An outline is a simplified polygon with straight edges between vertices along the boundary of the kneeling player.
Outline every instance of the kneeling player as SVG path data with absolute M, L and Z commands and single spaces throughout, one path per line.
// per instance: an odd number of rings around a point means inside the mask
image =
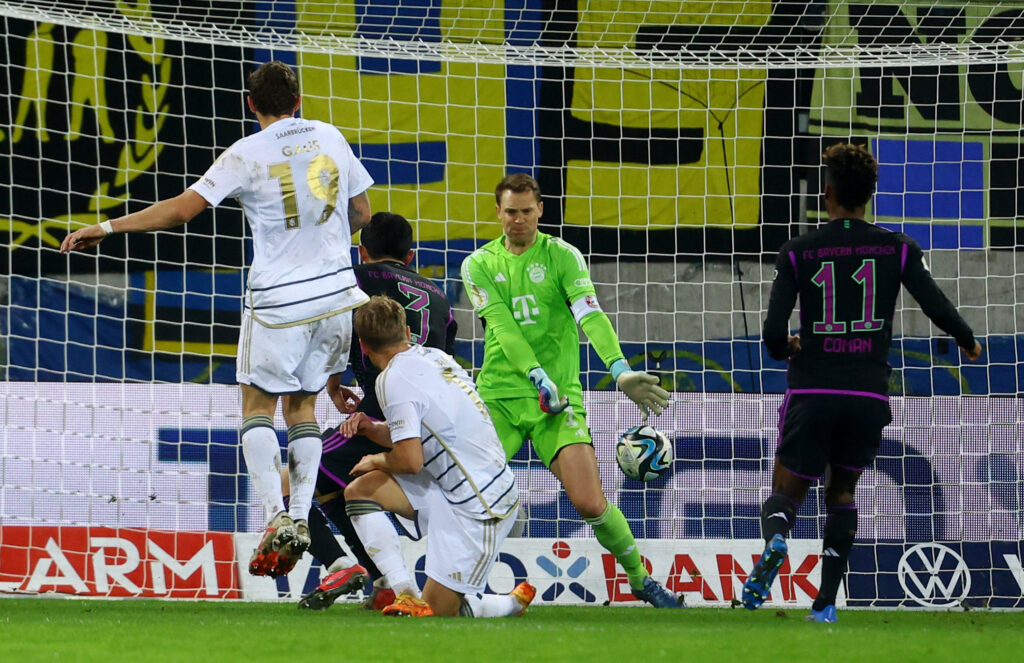
M 399 598 L 383 610 L 384 615 L 497 617 L 522 614 L 535 595 L 534 587 L 522 582 L 510 595 L 481 595 L 499 548 L 513 526 L 519 507 L 518 489 L 486 407 L 480 399 L 469 376 L 451 357 L 440 350 L 413 345 L 402 306 L 387 297 L 375 296 L 353 318 L 364 354 L 382 371 L 376 382 L 376 392 L 387 423 L 357 413 L 341 425 L 342 434 L 362 434 L 393 450 L 364 457 L 351 472 L 359 477 L 345 489 L 346 509 L 366 549 Z M 428 579 L 421 598 L 402 557 L 397 533 L 385 512 L 391 512 L 411 522 L 420 534 L 427 534 L 426 573 Z
M 362 435 L 346 436 L 335 428 L 324 431 L 321 464 L 316 481 L 316 494 L 320 509 L 314 508 L 309 513 L 310 552 L 329 571 L 320 584 L 299 601 L 300 608 L 327 609 L 338 597 L 362 587 L 367 576 L 374 578 L 373 591 L 363 602 L 364 607 L 379 610 L 393 602 L 395 596 L 363 548 L 345 512 L 343 489 L 356 478 L 349 473 L 363 456 L 381 451 L 381 447 Z M 389 212 L 376 212 L 362 231 L 359 250 L 360 263 L 353 268 L 359 288 L 368 295 L 384 295 L 407 305 L 404 309 L 407 326 L 419 332 L 412 338 L 415 342 L 453 354 L 457 328 L 447 296 L 430 280 L 409 267 L 414 257 L 412 226 L 403 216 Z M 364 396 L 361 400 L 334 375 L 328 382 L 327 390 L 338 411 L 347 416 L 358 410 L 376 420 L 385 419 L 373 387 L 379 371 L 360 351 L 358 335 L 354 334 L 350 355 L 353 372 Z M 355 558 L 347 556 L 327 525 L 328 519 L 338 527 Z M 287 494 L 287 472 L 281 473 Z

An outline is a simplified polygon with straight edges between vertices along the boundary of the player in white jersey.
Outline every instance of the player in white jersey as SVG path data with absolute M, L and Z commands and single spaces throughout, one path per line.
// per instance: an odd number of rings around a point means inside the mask
M 244 211 L 253 235 L 253 253 L 237 355 L 236 376 L 242 390 L 242 446 L 251 481 L 264 506 L 268 526 L 250 561 L 250 573 L 275 576 L 288 573 L 309 545 L 307 522 L 322 446 L 313 407 L 329 376 L 345 369 L 351 340 L 351 310 L 368 300 L 355 281 L 350 258 L 351 235 L 370 221 L 370 206 L 366 191 L 373 181 L 339 131 L 326 123 L 295 117 L 300 101 L 297 76 L 288 65 L 275 61 L 264 64 L 249 76 L 248 107 L 257 117 L 262 131 L 238 141 L 222 154 L 201 179 L 182 194 L 123 217 L 80 229 L 66 236 L 60 250 L 65 253 L 95 246 L 111 233 L 161 230 L 184 224 L 211 205 L 216 206 L 227 198 L 237 198 Z M 289 510 L 284 507 L 280 479 L 281 456 L 273 419 L 280 396 L 288 429 L 288 450 L 291 498 Z
M 364 353 L 382 372 L 376 379 L 376 393 L 387 422 L 378 422 L 359 412 L 341 425 L 344 434 L 362 433 L 392 451 L 365 456 L 350 473 L 360 476 L 345 489 L 346 510 L 368 553 L 398 595 L 395 603 L 383 609 L 383 615 L 442 616 L 469 615 L 483 617 L 520 615 L 534 598 L 535 590 L 524 581 L 509 596 L 481 595 L 499 548 L 513 526 L 519 509 L 518 489 L 489 414 L 467 373 L 444 351 L 412 344 L 404 309 L 395 300 L 376 295 L 355 313 L 354 326 Z M 398 536 L 385 510 L 409 521 L 408 530 L 427 536 L 426 581 L 422 600 L 401 555 Z

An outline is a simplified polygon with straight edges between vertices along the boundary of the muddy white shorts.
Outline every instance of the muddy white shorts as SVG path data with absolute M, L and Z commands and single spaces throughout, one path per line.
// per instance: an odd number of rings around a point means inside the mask
M 270 394 L 283 394 L 301 392 L 317 393 L 325 387 L 329 376 L 341 372 L 346 368 L 352 339 L 352 310 L 308 323 L 279 328 L 266 327 L 253 319 L 248 310 L 243 313 L 237 353 L 236 378 L 239 383 L 254 386 Z
M 409 533 L 415 538 L 425 534 L 427 547 L 425 565 L 425 575 L 457 593 L 472 594 L 483 592 L 501 545 L 515 524 L 518 506 L 506 518 L 481 520 L 472 518 L 455 509 L 447 500 L 441 488 L 426 471 L 415 475 L 398 475 L 394 477 L 417 512 L 416 531 L 410 528 Z M 408 530 L 410 522 L 403 518 L 399 520 Z

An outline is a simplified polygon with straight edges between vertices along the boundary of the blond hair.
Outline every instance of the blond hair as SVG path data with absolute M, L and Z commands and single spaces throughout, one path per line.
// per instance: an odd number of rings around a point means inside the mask
M 367 303 L 355 310 L 353 317 L 353 325 L 355 333 L 365 346 L 371 350 L 378 351 L 407 340 L 406 334 L 407 322 L 405 311 L 399 303 L 383 295 L 376 295 L 371 297 Z

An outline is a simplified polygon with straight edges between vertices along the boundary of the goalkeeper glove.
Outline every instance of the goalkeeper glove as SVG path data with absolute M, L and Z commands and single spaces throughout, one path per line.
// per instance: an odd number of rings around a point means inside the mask
M 659 379 L 643 371 L 632 371 L 624 359 L 618 359 L 610 368 L 610 372 L 620 390 L 628 396 L 640 409 L 645 421 L 651 412 L 659 416 L 668 404 L 669 393 L 658 385 Z
M 529 371 L 528 375 L 530 380 L 534 387 L 538 390 L 539 394 L 538 398 L 541 410 L 549 414 L 557 414 L 565 410 L 568 405 L 568 401 L 566 397 L 559 398 L 557 387 L 541 367 L 536 367 Z

